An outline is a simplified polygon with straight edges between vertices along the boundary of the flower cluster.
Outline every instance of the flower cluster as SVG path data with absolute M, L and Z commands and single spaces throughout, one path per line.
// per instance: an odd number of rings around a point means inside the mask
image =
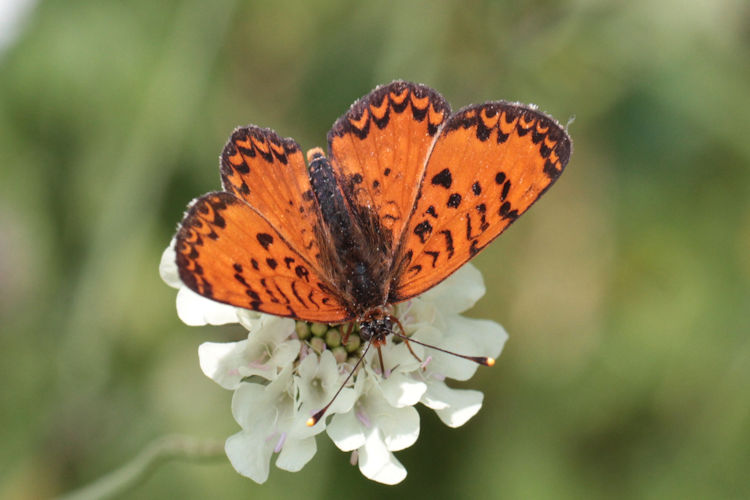
M 232 413 L 242 430 L 227 439 L 225 449 L 232 464 L 239 473 L 261 484 L 268 479 L 271 458 L 277 453 L 276 466 L 287 471 L 299 471 L 317 453 L 316 436 L 325 431 L 338 448 L 351 453 L 352 461 L 368 479 L 387 484 L 397 484 L 405 478 L 406 470 L 392 453 L 413 445 L 418 437 L 420 421 L 415 405 L 420 403 L 434 410 L 441 420 L 450 427 L 459 427 L 479 411 L 483 400 L 482 392 L 450 388 L 445 379 L 468 380 L 477 369 L 476 363 L 408 342 L 418 359 L 410 352 L 405 342 L 392 334 L 381 350 L 386 369 L 383 373 L 376 349 L 367 350 L 365 358 L 319 422 L 309 428 L 306 424 L 311 415 L 331 401 L 366 349 L 355 331 L 343 345 L 343 326 L 314 324 L 254 312 L 218 303 L 197 295 L 180 282 L 175 263 L 174 249 L 170 246 L 163 254 L 160 269 L 163 281 L 177 289 L 177 313 L 187 325 L 239 323 L 248 330 L 248 338 L 239 342 L 221 343 L 206 342 L 199 347 L 200 366 L 205 374 L 224 388 L 234 391 Z M 392 307 L 390 313 L 401 321 L 408 336 L 414 340 L 462 354 L 497 358 L 508 335 L 498 323 L 460 316 L 485 293 L 482 277 L 477 268 L 467 264 L 442 283 L 418 297 Z

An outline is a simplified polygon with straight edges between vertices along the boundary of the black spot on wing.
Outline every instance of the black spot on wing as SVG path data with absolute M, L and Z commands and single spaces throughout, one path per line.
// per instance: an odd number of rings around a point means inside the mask
M 433 229 L 429 222 L 425 220 L 415 226 L 414 230 L 414 234 L 415 234 L 419 237 L 421 242 L 424 244 L 431 233 Z
M 485 142 L 489 137 L 492 129 L 486 127 L 481 119 L 476 120 L 477 125 L 476 136 L 481 142 Z
M 544 173 L 553 181 L 557 179 L 562 172 L 562 169 L 557 168 L 554 163 L 547 159 L 543 168 Z
M 291 285 L 292 293 L 297 300 L 303 307 L 307 307 L 305 302 L 299 294 L 297 290 L 297 282 L 292 280 Z
M 439 257 L 440 253 L 441 252 L 435 251 L 425 251 L 425 253 L 431 257 L 432 257 L 432 267 L 435 268 L 436 266 L 437 258 Z
M 510 179 L 507 179 L 503 185 L 502 191 L 501 194 L 501 200 L 505 200 L 506 199 L 510 189 L 511 183 Z
M 473 240 L 469 250 L 471 257 L 475 256 L 483 247 L 479 247 L 477 241 L 478 240 Z
M 518 216 L 518 211 L 515 209 L 511 210 L 511 205 L 509 202 L 505 201 L 501 206 L 499 210 L 499 214 L 502 218 L 507 219 L 515 220 Z
M 269 246 L 274 242 L 273 236 L 267 233 L 258 233 L 256 237 L 257 237 L 258 242 L 262 245 L 265 250 L 268 250 Z
M 450 195 L 450 196 L 447 203 L 447 207 L 452 208 L 457 208 L 460 206 L 462 199 L 461 195 L 457 193 L 454 193 Z
M 299 278 L 303 279 L 308 282 L 309 282 L 309 271 L 305 266 L 301 265 L 297 265 L 295 268 L 295 273 Z
M 452 234 L 450 230 L 444 230 L 440 232 L 445 238 L 445 242 L 446 250 L 448 253 L 448 258 L 452 258 L 454 254 L 454 246 Z
M 434 176 L 431 180 L 432 185 L 438 185 L 447 189 L 451 188 L 452 182 L 452 176 L 450 171 L 447 167 Z

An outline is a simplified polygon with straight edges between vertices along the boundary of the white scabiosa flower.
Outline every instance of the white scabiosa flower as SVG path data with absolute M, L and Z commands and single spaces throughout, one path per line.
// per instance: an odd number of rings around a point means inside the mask
M 192 292 L 180 282 L 175 263 L 173 245 L 162 256 L 160 273 L 166 283 L 178 289 L 177 302 L 178 316 L 188 325 L 239 323 L 248 329 L 248 339 L 229 343 L 204 343 L 199 348 L 200 366 L 205 374 L 224 388 L 234 391 L 231 412 L 242 430 L 227 439 L 225 450 L 236 471 L 261 484 L 268 479 L 271 460 L 276 453 L 276 466 L 287 471 L 299 471 L 316 453 L 316 435 L 325 431 L 339 449 L 352 453 L 352 461 L 368 479 L 387 484 L 397 484 L 406 477 L 406 470 L 392 453 L 413 445 L 418 438 L 420 425 L 417 403 L 433 409 L 445 424 L 452 427 L 461 426 L 480 410 L 483 399 L 481 391 L 452 389 L 446 382 L 451 379 L 465 381 L 472 377 L 478 367 L 475 362 L 417 344 L 419 342 L 464 355 L 497 358 L 508 336 L 496 322 L 464 318 L 461 313 L 472 307 L 485 292 L 481 273 L 468 263 L 442 283 L 418 297 L 389 308 L 389 313 L 400 321 L 410 342 L 392 334 L 381 350 L 384 372 L 377 349 L 367 349 L 356 328 L 344 345 L 342 337 L 347 325 L 312 324 L 254 312 L 214 302 Z M 332 401 L 324 417 L 310 428 L 307 424 L 312 415 Z

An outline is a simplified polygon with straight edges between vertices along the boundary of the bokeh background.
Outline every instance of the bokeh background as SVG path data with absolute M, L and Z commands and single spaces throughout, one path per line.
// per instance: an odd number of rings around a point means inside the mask
M 486 392 L 484 409 L 462 429 L 447 429 L 427 410 L 417 445 L 396 454 L 410 472 L 404 483 L 391 488 L 367 481 L 325 437 L 318 438 L 319 452 L 300 474 L 273 469 L 267 485 L 259 486 L 235 473 L 226 459 L 166 463 L 126 498 L 435 498 L 748 498 L 750 490 L 750 9 L 744 0 L 599 2 L 587 0 L 475 1 L 164 1 L 2 0 L 0 50 L 0 498 L 45 498 L 77 488 L 124 464 L 156 437 L 173 432 L 220 440 L 238 430 L 229 410 L 231 394 L 201 375 L 196 348 L 202 341 L 235 339 L 243 333 L 232 327 L 189 328 L 175 316 L 175 292 L 160 281 L 157 266 L 189 199 L 218 187 L 217 156 L 236 125 L 255 123 L 296 138 L 304 149 L 323 144 L 328 127 L 352 102 L 378 84 L 400 78 L 424 82 L 442 92 L 454 107 L 499 98 L 534 103 L 569 125 L 576 149 L 566 172 L 547 196 L 474 262 L 484 272 L 488 293 L 470 313 L 502 323 L 511 337 L 495 368 L 482 370 L 468 385 Z

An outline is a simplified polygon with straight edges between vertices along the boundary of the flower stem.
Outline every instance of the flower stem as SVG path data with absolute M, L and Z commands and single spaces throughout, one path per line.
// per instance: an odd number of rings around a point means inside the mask
M 195 460 L 213 459 L 224 456 L 224 445 L 223 441 L 193 438 L 188 436 L 174 435 L 169 435 L 160 438 L 148 445 L 133 459 L 121 467 L 103 476 L 91 483 L 79 489 L 61 496 L 57 500 L 88 500 L 110 498 L 120 495 L 144 481 L 159 465 L 172 459 Z

